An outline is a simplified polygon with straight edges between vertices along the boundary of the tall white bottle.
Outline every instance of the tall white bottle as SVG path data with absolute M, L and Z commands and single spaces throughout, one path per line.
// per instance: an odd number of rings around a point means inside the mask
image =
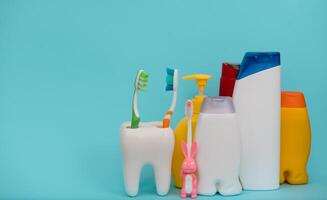
M 196 129 L 196 139 L 198 146 L 198 150 L 196 158 L 198 169 L 198 193 L 202 195 L 213 195 L 218 192 L 222 195 L 235 195 L 240 193 L 242 189 L 239 179 L 241 142 L 240 133 L 237 121 L 237 118 L 231 97 L 206 97 L 203 102 L 201 107 L 201 111 L 198 118 Z
M 235 86 L 233 96 L 235 108 L 239 118 L 241 133 L 242 150 L 241 151 L 241 163 L 240 178 L 243 188 L 249 190 L 271 190 L 279 188 L 280 149 L 280 70 L 280 54 L 277 52 L 263 52 L 259 53 L 246 53 L 243 59 Z

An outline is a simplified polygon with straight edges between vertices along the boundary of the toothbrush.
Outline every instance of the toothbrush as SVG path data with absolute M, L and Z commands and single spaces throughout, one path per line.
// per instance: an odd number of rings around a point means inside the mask
M 185 114 L 187 118 L 188 123 L 187 134 L 187 143 L 188 153 L 190 156 L 190 152 L 192 144 L 192 122 L 193 108 L 193 104 L 191 100 L 187 100 L 185 108 Z
M 140 121 L 140 117 L 138 109 L 138 91 L 145 91 L 146 88 L 148 84 L 148 80 L 149 76 L 148 73 L 143 70 L 139 70 L 137 74 L 135 79 L 134 90 L 133 98 L 132 113 L 131 128 L 138 128 L 139 126 Z
M 184 155 L 184 160 L 182 164 L 181 171 L 181 172 L 183 183 L 181 191 L 181 196 L 182 198 L 186 198 L 187 194 L 191 196 L 191 198 L 196 198 L 197 196 L 197 178 L 196 174 L 197 168 L 195 157 L 197 152 L 197 144 L 196 142 L 192 143 L 192 123 L 193 105 L 191 100 L 187 100 L 185 107 L 185 113 L 188 121 L 187 138 L 187 143 L 183 142 L 181 144 L 182 151 Z
M 167 68 L 166 84 L 166 91 L 173 91 L 173 98 L 172 103 L 163 120 L 163 128 L 168 128 L 170 125 L 170 120 L 175 108 L 176 104 L 177 97 L 178 81 L 178 70 L 174 69 Z

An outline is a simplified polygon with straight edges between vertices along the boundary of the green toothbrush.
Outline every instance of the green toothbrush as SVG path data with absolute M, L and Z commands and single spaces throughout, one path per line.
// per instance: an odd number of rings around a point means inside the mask
M 139 70 L 136 76 L 135 81 L 135 85 L 133 99 L 133 103 L 132 107 L 133 107 L 132 113 L 131 128 L 137 128 L 139 127 L 140 119 L 141 121 L 140 116 L 138 110 L 138 91 L 145 91 L 146 87 L 147 87 L 148 83 L 149 74 L 143 70 Z

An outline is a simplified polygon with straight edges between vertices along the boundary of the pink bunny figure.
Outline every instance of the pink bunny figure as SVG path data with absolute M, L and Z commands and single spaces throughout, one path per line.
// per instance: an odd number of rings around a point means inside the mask
M 181 146 L 184 157 L 185 158 L 182 164 L 181 170 L 181 174 L 183 182 L 182 188 L 181 191 L 181 197 L 185 199 L 187 195 L 191 195 L 191 198 L 196 198 L 197 196 L 197 178 L 196 174 L 197 168 L 195 157 L 197 149 L 197 144 L 195 141 L 191 146 L 191 148 L 189 152 L 186 142 L 182 142 Z

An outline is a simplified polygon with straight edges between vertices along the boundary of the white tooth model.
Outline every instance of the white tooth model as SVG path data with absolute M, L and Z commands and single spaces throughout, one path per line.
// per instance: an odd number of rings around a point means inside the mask
M 242 189 L 239 179 L 241 142 L 240 133 L 237 121 L 237 118 L 231 97 L 206 97 L 203 102 L 201 107 L 201 111 L 198 118 L 195 137 L 198 144 L 198 151 L 196 157 L 198 168 L 198 194 L 205 195 L 214 195 L 218 192 L 222 195 L 235 195 L 240 193 Z
M 154 170 L 157 193 L 160 195 L 164 195 L 169 192 L 171 177 L 171 165 L 174 146 L 174 136 L 172 128 L 162 128 L 162 120 L 157 122 L 140 122 L 139 128 L 133 129 L 130 128 L 130 122 L 123 123 L 121 130 L 121 145 L 124 164 L 124 180 L 126 193 L 130 196 L 136 196 L 138 192 L 141 171 L 144 165 L 149 164 L 153 166 Z
M 239 118 L 241 132 L 242 146 L 240 178 L 243 188 L 249 190 L 270 190 L 279 188 L 280 146 L 280 81 L 280 54 L 277 52 L 260 52 L 258 53 L 246 53 L 241 64 L 237 80 L 235 84 L 233 96 L 236 111 Z

